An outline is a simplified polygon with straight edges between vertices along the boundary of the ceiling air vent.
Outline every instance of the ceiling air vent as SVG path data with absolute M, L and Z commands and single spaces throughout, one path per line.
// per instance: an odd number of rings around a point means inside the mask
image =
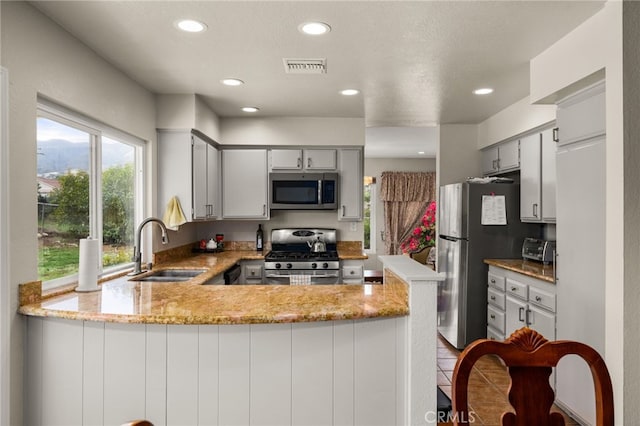
M 284 58 L 283 60 L 286 73 L 291 74 L 319 74 L 326 73 L 326 59 L 296 59 Z

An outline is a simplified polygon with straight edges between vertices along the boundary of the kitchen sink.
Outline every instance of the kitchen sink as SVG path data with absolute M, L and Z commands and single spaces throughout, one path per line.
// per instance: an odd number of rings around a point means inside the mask
M 132 281 L 141 281 L 164 282 L 178 282 L 187 281 L 207 271 L 206 270 L 200 269 L 165 269 L 150 272 L 150 273 L 131 278 Z

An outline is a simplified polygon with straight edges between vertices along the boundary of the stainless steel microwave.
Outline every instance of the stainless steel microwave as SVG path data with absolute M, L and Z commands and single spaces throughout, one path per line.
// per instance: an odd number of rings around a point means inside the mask
M 331 210 L 337 210 L 338 202 L 338 173 L 302 173 L 269 173 L 269 182 L 270 208 L 276 210 L 320 209 Z

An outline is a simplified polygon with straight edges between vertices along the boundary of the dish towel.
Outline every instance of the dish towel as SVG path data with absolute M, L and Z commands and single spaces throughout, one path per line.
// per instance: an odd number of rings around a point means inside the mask
M 175 196 L 170 199 L 168 203 L 163 217 L 163 221 L 168 230 L 178 231 L 179 226 L 187 222 L 186 218 L 181 207 L 179 199 Z
M 290 285 L 307 285 L 311 284 L 311 276 L 309 275 L 290 275 Z

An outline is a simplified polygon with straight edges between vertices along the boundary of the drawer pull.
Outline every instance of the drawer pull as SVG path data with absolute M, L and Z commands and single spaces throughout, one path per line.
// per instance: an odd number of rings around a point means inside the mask
M 540 296 L 536 296 L 535 299 L 537 302 L 541 302 L 542 298 Z
M 495 279 L 491 279 L 491 283 L 495 284 L 496 283 Z
M 495 315 L 493 314 L 491 314 L 490 317 L 492 320 L 495 320 Z
M 511 287 L 511 291 L 515 292 L 516 290 L 517 292 L 517 287 L 513 286 L 515 287 Z
M 495 301 L 496 299 L 496 297 L 495 296 L 491 296 L 491 300 Z

